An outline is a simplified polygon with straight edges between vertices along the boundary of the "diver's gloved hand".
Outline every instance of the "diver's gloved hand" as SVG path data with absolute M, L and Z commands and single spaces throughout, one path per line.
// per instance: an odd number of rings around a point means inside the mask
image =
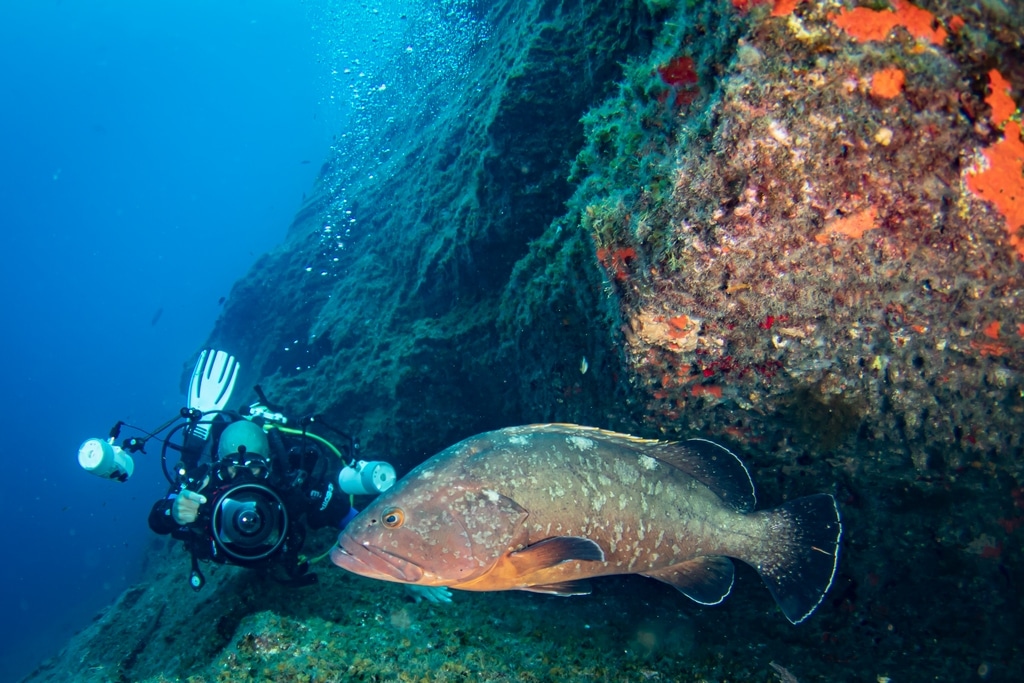
M 442 586 L 423 586 L 408 584 L 405 585 L 417 603 L 426 600 L 435 604 L 447 604 L 452 602 L 451 593 L 449 588 Z
M 194 522 L 197 518 L 199 506 L 207 502 L 206 497 L 201 494 L 185 489 L 180 492 L 175 498 L 172 504 L 171 510 L 173 519 L 179 524 L 186 525 Z

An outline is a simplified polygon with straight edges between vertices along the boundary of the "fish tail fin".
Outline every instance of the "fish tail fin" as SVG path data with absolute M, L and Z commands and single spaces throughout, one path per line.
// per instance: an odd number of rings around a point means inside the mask
M 753 558 L 747 559 L 757 570 L 786 617 L 794 624 L 799 624 L 810 616 L 820 604 L 833 583 L 838 563 L 842 527 L 838 507 L 834 498 L 827 494 L 818 494 L 797 499 L 765 513 L 768 517 L 772 535 Z

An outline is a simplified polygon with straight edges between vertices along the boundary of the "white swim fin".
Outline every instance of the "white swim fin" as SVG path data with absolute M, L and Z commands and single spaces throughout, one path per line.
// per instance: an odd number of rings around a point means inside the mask
M 209 349 L 204 349 L 200 355 L 189 384 L 187 408 L 201 411 L 204 415 L 193 429 L 193 434 L 204 440 L 208 437 L 209 429 L 216 415 L 207 413 L 223 410 L 231 396 L 238 374 L 240 366 L 234 357 L 224 351 Z

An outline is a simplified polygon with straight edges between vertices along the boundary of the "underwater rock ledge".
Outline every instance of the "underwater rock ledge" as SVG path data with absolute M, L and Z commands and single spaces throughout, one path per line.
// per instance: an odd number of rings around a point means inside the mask
M 352 170 L 346 147 L 334 149 L 314 190 L 282 246 L 262 259 L 234 289 L 209 341 L 232 348 L 247 370 L 239 386 L 261 381 L 269 396 L 295 412 L 319 412 L 360 434 L 368 448 L 413 462 L 466 434 L 506 424 L 510 415 L 504 387 L 517 378 L 517 368 L 499 365 L 497 350 L 506 340 L 496 326 L 500 299 L 515 264 L 563 209 L 573 190 L 567 176 L 574 156 L 583 144 L 581 115 L 612 88 L 628 55 L 648 51 L 655 23 L 643 3 L 504 0 L 480 5 L 491 37 L 478 48 L 457 97 L 431 117 L 421 112 L 414 97 L 408 112 L 383 112 L 378 120 L 394 119 L 371 135 L 392 150 L 372 167 Z M 333 235 L 354 224 L 343 248 L 336 248 Z M 432 90 L 429 81 L 416 92 Z

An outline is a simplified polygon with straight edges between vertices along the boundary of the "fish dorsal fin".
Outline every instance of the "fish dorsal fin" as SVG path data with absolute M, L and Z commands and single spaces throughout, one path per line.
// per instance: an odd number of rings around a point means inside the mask
M 717 557 L 701 557 L 658 570 L 642 574 L 671 585 L 697 603 L 705 605 L 715 605 L 721 603 L 730 594 L 734 581 L 735 567 L 727 557 L 715 556 Z
M 702 439 L 692 439 L 681 442 L 656 442 L 656 445 L 645 448 L 647 454 L 685 472 L 705 485 L 728 505 L 739 512 L 752 512 L 756 506 L 756 496 L 754 484 L 749 472 L 740 458 L 726 448 L 714 442 Z
M 642 438 L 598 428 L 562 423 L 513 428 L 518 431 L 530 430 L 584 437 L 628 448 L 661 461 L 686 473 L 706 486 L 732 508 L 740 512 L 751 512 L 756 506 L 756 495 L 753 481 L 748 470 L 740 458 L 723 446 L 705 439 L 692 439 L 680 442 L 669 442 Z

